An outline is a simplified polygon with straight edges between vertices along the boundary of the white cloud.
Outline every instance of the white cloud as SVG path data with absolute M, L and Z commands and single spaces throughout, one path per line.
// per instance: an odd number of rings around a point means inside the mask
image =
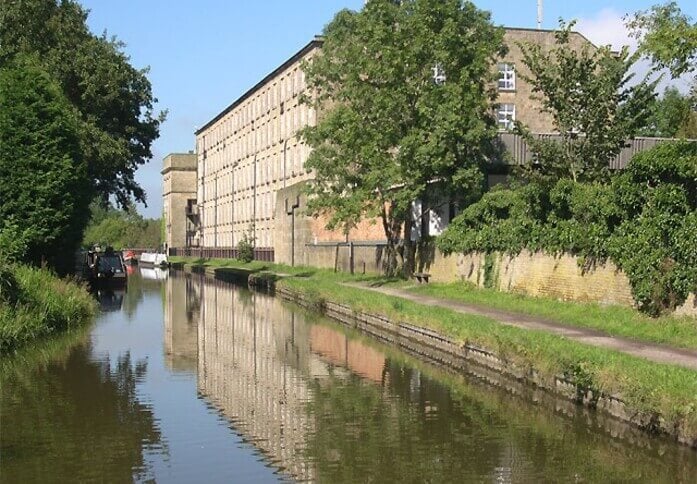
M 610 45 L 615 50 L 620 50 L 623 46 L 628 45 L 631 50 L 635 50 L 637 46 L 637 41 L 629 36 L 629 32 L 624 24 L 623 18 L 623 14 L 611 8 L 604 8 L 592 17 L 579 19 L 576 25 L 576 29 L 588 38 L 592 42 L 597 45 Z
M 638 40 L 630 36 L 629 32 L 624 23 L 624 14 L 612 8 L 604 8 L 595 15 L 588 18 L 582 18 L 578 19 L 575 29 L 586 37 L 597 46 L 610 45 L 613 50 L 619 50 L 627 45 L 632 53 L 638 48 Z M 671 85 L 676 87 L 683 93 L 689 92 L 691 77 L 687 75 L 673 81 L 667 72 L 657 89 L 661 93 L 666 87 Z M 642 59 L 634 66 L 635 80 L 639 81 L 650 71 L 651 65 L 648 60 Z

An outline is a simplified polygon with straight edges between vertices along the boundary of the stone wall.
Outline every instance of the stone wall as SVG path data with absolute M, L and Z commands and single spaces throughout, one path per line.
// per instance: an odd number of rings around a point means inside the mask
M 353 265 L 354 273 L 363 274 L 371 273 L 376 274 L 381 272 L 384 252 L 384 245 L 368 244 L 355 244 L 335 243 L 333 244 L 307 244 L 304 248 L 304 256 L 302 263 L 309 266 L 332 269 L 344 272 L 351 272 L 351 252 L 353 252 Z
M 307 215 L 307 198 L 303 193 L 306 181 L 278 189 L 274 212 L 274 246 L 275 262 L 280 263 L 333 268 L 338 267 L 342 270 L 349 270 L 349 251 L 348 241 L 354 241 L 354 267 L 362 272 L 364 264 L 368 272 L 378 271 L 373 267 L 380 267 L 382 254 L 381 243 L 385 238 L 382 226 L 375 220 L 362 221 L 356 228 L 349 231 L 348 235 L 339 230 L 326 229 L 327 217 L 312 217 Z M 294 246 L 294 258 L 292 256 Z M 291 210 L 295 204 L 295 209 Z
M 634 302 L 629 281 L 626 275 L 611 262 L 584 271 L 579 265 L 577 258 L 567 255 L 558 257 L 525 251 L 516 256 L 493 254 L 488 256 L 478 253 L 444 256 L 437 250 L 432 260 L 422 268 L 430 273 L 434 282 L 468 281 L 481 287 L 489 287 L 502 291 L 519 293 L 534 296 L 544 296 L 562 300 L 633 306 Z M 676 310 L 676 314 L 697 316 L 697 302 L 692 294 L 685 303 Z

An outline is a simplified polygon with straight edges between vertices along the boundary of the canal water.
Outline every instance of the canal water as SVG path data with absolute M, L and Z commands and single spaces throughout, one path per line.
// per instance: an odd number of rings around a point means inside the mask
M 379 482 L 697 482 L 697 452 L 661 439 L 650 439 L 626 426 L 545 396 L 481 375 L 458 375 L 356 334 L 315 314 L 306 312 L 273 297 L 196 275 L 142 269 L 130 278 L 128 291 L 98 293 L 102 312 L 93 326 L 36 347 L 1 363 L 0 481 L 10 483 L 51 482 L 270 482 L 274 481 Z

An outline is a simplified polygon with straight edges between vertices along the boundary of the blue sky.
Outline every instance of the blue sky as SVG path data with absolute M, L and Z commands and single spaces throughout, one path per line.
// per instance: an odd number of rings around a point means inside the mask
M 320 32 L 338 10 L 343 8 L 358 9 L 363 5 L 363 0 L 199 0 L 194 2 L 165 0 L 81 0 L 82 4 L 91 11 L 87 21 L 93 32 L 100 34 L 105 30 L 127 44 L 125 50 L 131 57 L 132 64 L 139 68 L 150 66 L 150 78 L 160 108 L 169 110 L 168 117 L 154 146 L 153 159 L 138 171 L 137 178 L 148 194 L 148 207 L 139 209 L 145 216 L 158 217 L 162 211 L 160 170 L 162 158 L 169 152 L 185 152 L 194 148 L 194 130 L 205 123 Z M 628 41 L 621 20 L 623 14 L 647 8 L 660 0 L 544 0 L 544 28 L 555 28 L 559 17 L 579 20 L 578 29 L 596 43 L 619 45 Z M 474 3 L 480 8 L 490 11 L 495 24 L 522 27 L 536 27 L 536 0 L 478 0 Z M 681 9 L 693 18 L 697 18 L 697 0 L 679 0 Z

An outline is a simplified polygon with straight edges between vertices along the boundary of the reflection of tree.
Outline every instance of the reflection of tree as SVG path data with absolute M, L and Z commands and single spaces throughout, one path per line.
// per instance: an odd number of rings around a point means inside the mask
M 145 294 L 151 292 L 161 291 L 164 285 L 161 280 L 145 280 L 137 271 L 129 277 L 123 304 L 123 311 L 129 320 L 131 320 L 136 311 L 137 307 L 143 299 Z
M 388 359 L 382 385 L 371 383 L 355 375 L 330 374 L 327 380 L 311 380 L 313 398 L 307 406 L 315 431 L 308 436 L 306 459 L 314 464 L 317 480 L 323 482 L 364 482 L 367 476 L 375 476 L 382 482 L 456 482 L 488 480 L 521 481 L 570 481 L 577 477 L 589 481 L 664 481 L 695 482 L 697 471 L 695 463 L 683 458 L 692 454 L 687 448 L 661 456 L 659 452 L 620 443 L 588 428 L 586 422 L 563 419 L 491 388 L 480 389 L 466 385 L 454 388 L 427 377 L 414 367 Z
M 136 383 L 144 378 L 147 368 L 146 361 L 132 362 L 129 352 L 120 356 L 113 367 L 109 360 L 91 361 L 89 345 L 77 346 L 64 361 L 51 363 L 40 369 L 19 368 L 3 375 L 1 403 L 2 429 L 0 440 L 2 451 L 2 478 L 4 482 L 36 482 L 59 481 L 72 482 L 90 480 L 125 482 L 148 477 L 148 470 L 143 458 L 143 447 L 160 443 L 160 436 L 151 410 L 136 399 Z

